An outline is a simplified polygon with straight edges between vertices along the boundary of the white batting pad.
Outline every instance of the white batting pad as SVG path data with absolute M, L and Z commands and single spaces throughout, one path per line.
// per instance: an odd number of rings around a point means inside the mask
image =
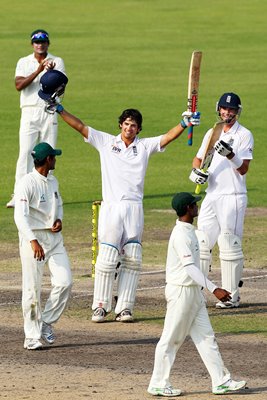
M 92 308 L 94 310 L 99 307 L 104 308 L 107 312 L 111 311 L 112 299 L 112 294 L 116 269 L 117 264 L 119 260 L 119 255 L 118 251 L 115 247 L 105 244 L 100 244 L 98 256 L 96 261 L 95 270 L 94 294 L 94 298 Z
M 123 248 L 121 260 L 120 272 L 118 278 L 118 299 L 115 310 L 115 313 L 118 314 L 124 309 L 128 309 L 132 312 L 134 306 L 137 287 L 142 264 L 142 248 L 141 244 L 137 243 L 127 243 Z
M 211 251 L 210 250 L 208 238 L 206 234 L 202 231 L 200 230 L 196 230 L 195 232 L 198 239 L 199 244 L 200 248 L 200 269 L 205 276 L 207 277 L 209 273 L 212 259 Z
M 224 232 L 218 237 L 218 242 L 220 253 L 221 267 L 222 283 L 222 287 L 232 293 L 232 301 L 236 303 L 239 299 L 239 283 L 242 277 L 243 267 L 244 258 L 242 249 L 241 240 L 238 236 L 235 235 L 230 232 Z

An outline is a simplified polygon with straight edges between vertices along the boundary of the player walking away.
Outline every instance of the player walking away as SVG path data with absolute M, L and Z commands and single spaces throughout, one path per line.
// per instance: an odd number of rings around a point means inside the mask
M 251 132 L 240 124 L 237 120 L 242 111 L 241 102 L 239 96 L 233 93 L 224 93 L 219 100 L 216 108 L 220 119 L 224 122 L 219 140 L 215 144 L 215 152 L 210 166 L 206 175 L 208 179 L 208 186 L 206 190 L 206 196 L 202 203 L 198 220 L 198 234 L 200 245 L 201 268 L 207 277 L 211 260 L 211 251 L 218 240 L 222 286 L 232 293 L 231 301 L 223 302 L 219 301 L 216 305 L 217 308 L 229 308 L 238 307 L 240 303 L 239 288 L 242 284 L 242 278 L 244 258 L 242 250 L 242 239 L 244 219 L 247 202 L 246 175 L 252 156 L 254 142 Z M 200 166 L 210 132 L 209 130 L 204 137 L 201 146 L 193 160 L 193 168 L 190 179 L 196 182 Z
M 163 135 L 150 138 L 139 138 L 138 134 L 142 129 L 142 115 L 137 109 L 127 109 L 123 111 L 119 118 L 120 133 L 116 136 L 89 127 L 76 117 L 64 110 L 62 105 L 55 104 L 55 109 L 66 123 L 81 133 L 86 143 L 90 144 L 100 152 L 102 183 L 102 195 L 103 201 L 101 205 L 98 230 L 99 236 L 99 249 L 95 271 L 94 294 L 92 307 L 93 313 L 92 322 L 104 322 L 106 315 L 112 310 L 112 296 L 114 281 L 118 263 L 120 263 L 117 285 L 118 292 L 115 310 L 117 322 L 133 322 L 133 311 L 138 281 L 142 265 L 142 247 L 141 243 L 144 221 L 142 199 L 143 201 L 144 181 L 149 158 L 152 154 L 163 151 L 168 144 L 181 135 L 184 130 L 189 124 L 198 125 L 200 118 L 199 113 L 184 113 L 182 122 Z
M 62 59 L 47 52 L 50 42 L 48 32 L 42 29 L 36 29 L 30 36 L 33 49 L 33 53 L 20 59 L 17 64 L 15 74 L 15 87 L 20 93 L 20 99 L 21 115 L 19 135 L 19 156 L 17 161 L 14 191 L 15 194 L 17 185 L 23 176 L 32 171 L 33 167 L 33 161 L 31 156 L 31 152 L 36 144 L 43 141 L 49 143 L 52 147 L 56 147 L 58 127 L 57 114 L 51 115 L 44 111 L 43 102 L 38 95 L 38 91 L 40 88 L 40 79 L 47 70 L 55 69 L 65 73 L 65 67 Z M 14 207 L 15 201 L 13 193 L 10 201 L 6 205 L 7 209 Z
M 52 324 L 58 321 L 66 306 L 71 291 L 72 277 L 69 260 L 63 242 L 63 238 L 61 233 L 63 213 L 62 201 L 59 191 L 57 179 L 49 171 L 55 170 L 56 156 L 61 154 L 61 150 L 52 148 L 48 143 L 42 142 L 35 146 L 32 153 L 35 167 L 33 171 L 22 178 L 18 186 L 15 199 L 15 221 L 19 232 L 20 254 L 22 266 L 22 305 L 24 321 L 24 330 L 25 334 L 24 349 L 35 350 L 42 347 L 41 338 L 48 344 L 53 344 L 55 339 Z M 52 289 L 43 311 L 41 311 L 41 291 L 42 277 L 46 262 L 50 270 Z
M 153 373 L 148 388 L 149 393 L 156 396 L 178 396 L 182 393 L 180 389 L 172 388 L 170 381 L 170 374 L 177 352 L 183 343 L 187 335 L 190 335 L 211 377 L 213 394 L 221 394 L 236 391 L 247 385 L 245 381 L 232 381 L 229 371 L 224 366 L 209 318 L 202 289 L 206 288 L 222 302 L 229 301 L 231 297 L 229 291 L 217 287 L 200 271 L 199 245 L 193 224 L 193 220 L 198 214 L 197 202 L 202 198 L 193 196 L 189 193 L 183 192 L 176 194 L 172 200 L 172 206 L 179 217 L 171 234 L 169 242 L 166 266 L 166 285 L 165 292 L 167 307 L 162 335 L 156 347 Z

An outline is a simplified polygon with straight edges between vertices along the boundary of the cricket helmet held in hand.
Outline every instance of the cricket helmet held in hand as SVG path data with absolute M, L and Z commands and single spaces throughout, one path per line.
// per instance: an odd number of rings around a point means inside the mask
M 68 81 L 68 79 L 66 75 L 60 71 L 54 69 L 50 70 L 49 70 L 41 77 L 40 81 L 40 85 L 41 89 L 38 92 L 39 97 L 46 101 L 53 101 L 56 97 L 60 97 L 64 93 L 66 85 L 67 85 Z
M 227 108 L 231 108 L 237 110 L 237 114 L 240 115 L 242 109 L 240 97 L 236 94 L 231 92 L 227 92 L 222 95 L 219 100 L 216 104 L 216 111 L 219 112 L 220 108 L 220 107 Z

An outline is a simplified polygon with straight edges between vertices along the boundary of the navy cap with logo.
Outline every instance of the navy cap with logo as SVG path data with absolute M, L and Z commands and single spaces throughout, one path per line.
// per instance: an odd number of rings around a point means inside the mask
M 187 208 L 187 206 L 189 206 L 200 201 L 202 197 L 200 196 L 194 196 L 191 194 L 187 192 L 181 192 L 176 194 L 175 194 L 172 200 L 172 207 L 176 212 L 178 216 L 182 216 L 186 214 Z
M 43 100 L 47 100 L 50 99 L 53 94 L 55 94 L 55 92 L 60 91 L 60 95 L 64 93 L 65 87 L 68 81 L 68 79 L 66 75 L 60 71 L 54 69 L 50 69 L 52 70 L 49 70 L 41 77 L 40 81 L 40 85 L 41 89 L 38 92 L 39 98 L 40 96 Z
M 31 38 L 31 43 L 40 42 L 45 42 L 49 43 L 49 36 L 48 32 L 42 29 L 38 29 L 34 31 L 33 31 L 30 36 Z
M 226 92 L 228 93 L 224 93 L 220 98 L 218 102 L 218 107 L 223 107 L 228 108 L 239 109 L 241 106 L 241 102 L 240 98 L 237 94 L 230 92 Z
M 46 157 L 51 156 L 57 156 L 62 154 L 62 151 L 59 149 L 53 149 L 49 144 L 45 142 L 42 142 L 36 145 L 31 153 L 32 157 L 36 160 L 41 161 L 45 159 Z

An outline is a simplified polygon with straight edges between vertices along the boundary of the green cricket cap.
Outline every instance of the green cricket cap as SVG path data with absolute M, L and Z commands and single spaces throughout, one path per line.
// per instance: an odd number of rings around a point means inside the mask
M 35 146 L 31 154 L 33 158 L 40 161 L 45 159 L 46 157 L 51 156 L 57 156 L 62 154 L 62 151 L 59 149 L 53 149 L 49 144 L 45 142 L 41 142 Z
M 200 201 L 202 197 L 200 196 L 194 196 L 191 194 L 187 192 L 181 192 L 175 194 L 172 200 L 172 207 L 176 212 L 178 216 L 182 216 L 186 214 L 187 206 L 191 205 Z

